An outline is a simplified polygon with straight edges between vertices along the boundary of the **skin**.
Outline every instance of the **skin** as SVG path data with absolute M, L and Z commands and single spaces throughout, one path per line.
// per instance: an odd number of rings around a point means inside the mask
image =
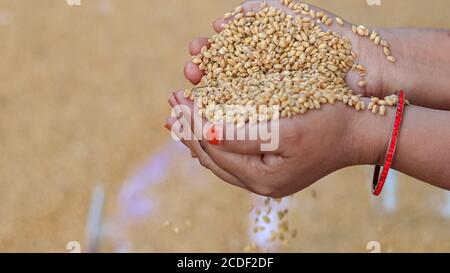
M 375 115 L 368 111 L 358 112 L 341 104 L 323 106 L 320 110 L 280 121 L 280 146 L 275 152 L 263 153 L 260 149 L 261 141 L 221 141 L 220 145 L 212 145 L 204 140 L 181 140 L 192 152 L 193 157 L 197 157 L 202 165 L 230 184 L 241 187 L 259 194 L 278 198 L 293 194 L 309 186 L 325 176 L 337 170 L 354 165 L 382 165 L 384 161 L 395 113 L 393 109 L 389 109 L 386 117 Z M 449 74 L 450 68 L 450 34 L 445 30 L 391 29 L 378 30 L 382 37 L 389 41 L 397 61 L 395 65 L 387 62 L 381 48 L 374 45 L 369 39 L 360 37 L 351 33 L 351 24 L 347 23 L 342 27 L 335 23 L 331 28 L 350 38 L 361 63 L 367 67 L 369 72 L 366 78 L 369 84 L 364 88 L 356 87 L 360 76 L 353 72 L 349 72 L 346 81 L 355 91 L 366 97 L 373 96 L 382 97 L 392 94 L 393 90 L 404 88 L 408 101 L 418 106 L 410 106 L 406 109 L 393 165 L 394 169 L 444 189 L 450 189 L 450 126 L 450 113 L 443 110 L 450 110 Z M 185 65 L 185 77 L 195 85 L 201 80 L 203 74 L 193 62 Z M 194 103 L 184 98 L 182 92 L 175 92 L 168 101 L 171 106 L 182 105 L 193 108 Z M 192 56 L 198 54 L 201 48 L 208 43 L 206 38 L 197 38 L 190 43 L 189 51 Z M 249 1 L 243 4 L 245 10 L 258 10 L 260 1 Z M 213 24 L 215 31 L 220 32 L 224 19 L 218 19 Z M 166 122 L 166 128 L 171 130 L 178 118 L 169 118 Z M 192 119 L 192 124 L 201 122 L 208 124 L 205 120 L 197 116 Z M 291 11 L 279 5 L 278 1 L 267 1 L 271 5 L 282 8 L 287 12 Z M 250 125 L 240 130 L 248 130 Z M 331 18 L 335 16 L 327 12 Z

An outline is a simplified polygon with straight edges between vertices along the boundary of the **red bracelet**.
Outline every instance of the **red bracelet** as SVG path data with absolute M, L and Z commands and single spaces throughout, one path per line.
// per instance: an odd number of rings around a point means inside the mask
M 372 187 L 372 192 L 374 196 L 379 196 L 382 191 L 388 175 L 395 154 L 397 142 L 398 142 L 399 132 L 401 125 L 403 117 L 405 105 L 405 98 L 404 91 L 400 90 L 398 93 L 399 100 L 396 113 L 392 134 L 389 143 L 389 147 L 385 158 L 385 162 L 383 168 L 381 172 L 381 177 L 380 174 L 381 166 L 376 166 L 375 168 Z

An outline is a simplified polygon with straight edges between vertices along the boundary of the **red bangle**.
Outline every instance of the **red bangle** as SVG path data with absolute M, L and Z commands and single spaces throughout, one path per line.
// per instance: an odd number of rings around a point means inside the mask
M 372 187 L 372 192 L 374 196 L 379 196 L 382 191 L 388 175 L 395 154 L 397 142 L 398 142 L 399 132 L 403 118 L 404 111 L 405 105 L 405 98 L 404 91 L 400 90 L 398 93 L 399 100 L 396 113 L 392 134 L 389 143 L 389 147 L 385 158 L 385 162 L 383 168 L 381 172 L 381 177 L 380 174 L 381 166 L 376 166 L 375 168 Z

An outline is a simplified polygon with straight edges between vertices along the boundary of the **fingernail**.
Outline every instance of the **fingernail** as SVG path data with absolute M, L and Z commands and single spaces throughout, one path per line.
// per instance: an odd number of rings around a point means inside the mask
M 218 140 L 215 138 L 207 142 L 210 144 L 216 146 L 220 144 L 219 140 Z
M 207 136 L 208 139 L 208 143 L 215 146 L 220 144 L 219 140 L 217 138 L 215 126 L 214 125 L 209 128 Z
M 166 123 L 164 126 L 166 129 L 170 131 L 170 128 L 169 124 Z

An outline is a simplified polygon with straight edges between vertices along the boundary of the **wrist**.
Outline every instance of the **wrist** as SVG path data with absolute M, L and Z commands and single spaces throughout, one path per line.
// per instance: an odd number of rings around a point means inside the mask
M 347 78 L 347 84 L 364 97 L 371 97 L 373 96 L 382 98 L 383 97 L 392 94 L 390 78 L 393 78 L 390 76 L 395 65 L 386 60 L 386 57 L 383 51 L 383 47 L 377 45 L 367 37 L 360 37 L 358 36 L 354 42 L 354 49 L 358 56 L 356 60 L 356 64 L 362 64 L 367 70 L 364 79 L 368 84 L 362 88 L 358 86 L 358 83 L 361 79 L 359 72 L 353 71 L 349 71 Z M 375 30 L 380 33 L 381 37 L 384 37 L 386 30 L 379 30 Z
M 369 111 L 357 112 L 353 112 L 351 115 L 347 142 L 348 146 L 347 150 L 350 158 L 350 165 L 382 165 L 384 160 L 387 149 L 391 131 L 392 124 L 395 114 L 395 109 L 388 109 L 386 116 L 382 116 L 374 114 Z
M 448 39 L 448 31 L 436 29 L 413 29 L 388 28 L 379 30 L 380 35 L 386 39 L 390 43 L 393 56 L 398 60 L 393 64 L 382 63 L 378 66 L 381 82 L 380 89 L 384 95 L 389 95 L 396 90 L 402 89 L 406 91 L 407 98 L 412 104 L 435 109 L 446 110 L 450 110 L 450 92 L 447 92 L 449 83 L 448 72 L 450 59 L 450 55 L 446 49 L 450 49 L 450 39 Z M 417 43 L 418 39 L 423 42 Z

